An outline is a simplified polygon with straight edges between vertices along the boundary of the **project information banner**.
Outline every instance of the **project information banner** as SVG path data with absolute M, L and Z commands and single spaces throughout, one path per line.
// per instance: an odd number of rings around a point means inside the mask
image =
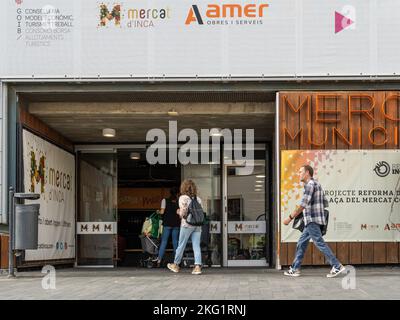
M 400 71 L 400 43 L 397 38 L 400 31 L 400 0 L 331 0 L 327 1 L 305 0 L 156 0 L 152 1 L 138 0 L 105 1 L 91 0 L 3 0 L 0 15 L 0 37 L 3 41 L 0 50 L 0 77 L 45 78 L 146 78 L 151 77 L 168 78 L 226 77 L 251 78 L 309 76 L 337 76 L 398 75 Z
M 283 242 L 296 242 L 301 234 L 298 230 L 292 229 L 292 223 L 287 226 L 283 225 L 283 219 L 293 212 L 300 203 L 303 194 L 304 186 L 299 180 L 298 171 L 303 164 L 310 164 L 314 169 L 314 178 L 320 182 L 329 203 L 329 208 L 330 215 L 327 233 L 324 240 L 335 242 L 346 241 L 367 241 L 382 242 L 400 241 L 400 150 L 290 150 L 281 152 L 281 230 Z
M 75 159 L 73 155 L 31 133 L 27 130 L 23 130 L 23 149 L 24 183 L 25 192 L 40 193 L 40 200 L 28 201 L 26 203 L 40 203 L 39 227 L 38 234 L 39 246 L 37 250 L 25 250 L 25 261 L 31 261 L 75 258 Z

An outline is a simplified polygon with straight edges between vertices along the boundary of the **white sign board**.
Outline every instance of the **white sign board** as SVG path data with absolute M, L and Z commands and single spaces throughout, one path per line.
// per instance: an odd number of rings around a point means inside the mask
M 33 134 L 26 130 L 23 130 L 23 154 L 24 176 L 24 186 L 25 192 L 40 193 L 40 200 L 28 201 L 25 203 L 40 203 L 40 208 L 38 236 L 39 245 L 37 250 L 25 250 L 25 260 L 30 261 L 62 259 L 69 259 L 75 257 L 75 157 L 71 154 Z
M 233 234 L 265 234 L 266 232 L 266 222 L 264 221 L 229 221 L 228 224 L 228 233 Z
M 117 234 L 117 223 L 115 222 L 77 222 L 77 234 Z
M 234 2 L 227 0 L 183 0 L 179 1 L 165 0 L 145 1 L 141 0 L 105 1 L 93 0 L 10 0 L 3 3 L 0 15 L 0 36 L 3 41 L 0 50 L 0 77 L 86 78 L 111 77 L 118 78 L 179 77 L 252 77 L 261 79 L 267 77 L 321 76 L 400 75 L 400 43 L 397 38 L 400 31 L 400 0 L 334 0 L 326 1 L 304 0 L 239 0 Z
M 300 150 L 282 151 L 281 166 L 281 221 L 287 217 L 300 203 L 304 188 L 299 180 L 298 171 L 301 166 L 308 162 L 314 169 L 314 178 L 320 182 L 328 200 L 330 216 L 325 240 L 334 242 L 365 241 L 383 242 L 400 241 L 400 150 L 312 150 L 308 151 Z M 281 223 L 282 242 L 296 242 L 300 235 L 299 231 L 292 229 L 292 224 L 286 226 Z

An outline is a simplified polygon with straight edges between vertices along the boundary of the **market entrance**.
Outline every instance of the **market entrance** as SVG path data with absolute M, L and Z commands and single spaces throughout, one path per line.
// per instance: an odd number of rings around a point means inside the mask
M 77 191 L 76 204 L 76 266 L 140 266 L 145 253 L 139 237 L 144 220 L 161 207 L 161 202 L 172 186 L 178 187 L 184 179 L 192 179 L 197 184 L 208 223 L 207 234 L 203 241 L 204 264 L 210 266 L 267 266 L 271 262 L 273 231 L 271 194 L 272 172 L 272 143 L 274 136 L 275 105 L 272 99 L 274 95 L 233 95 L 228 102 L 222 102 L 215 97 L 197 95 L 171 98 L 168 103 L 151 101 L 163 97 L 141 96 L 140 102 L 131 97 L 112 95 L 96 96 L 82 93 L 78 96 L 60 95 L 35 96 L 33 101 L 25 100 L 26 125 L 31 125 L 37 118 L 43 127 L 50 128 L 57 133 L 57 140 L 71 144 L 76 154 Z M 236 148 L 222 135 L 214 134 L 223 131 L 230 131 L 233 138 L 235 130 L 240 130 L 245 138 L 247 129 L 253 130 L 253 149 L 254 171 L 244 173 L 241 169 L 243 165 L 235 162 Z M 164 148 L 168 154 L 168 162 L 155 164 L 148 159 L 147 152 L 156 139 L 149 140 L 148 133 L 155 129 L 165 132 Z M 207 162 L 182 162 L 180 156 L 188 151 L 181 147 L 187 144 L 182 139 L 188 132 L 197 134 L 198 150 L 197 159 L 203 160 L 204 154 L 208 154 Z M 165 262 L 172 261 L 172 244 L 168 244 Z M 171 134 L 171 127 L 176 127 L 178 139 L 174 140 Z M 177 148 L 176 159 L 171 161 L 171 148 Z M 190 251 L 186 263 L 191 264 Z M 219 141 L 215 150 L 214 139 Z M 212 98 L 221 102 L 210 102 Z M 203 130 L 209 130 L 205 136 Z M 251 102 L 241 101 L 255 99 Z M 215 154 L 219 155 L 216 161 Z
M 146 159 L 146 145 L 133 147 L 126 146 L 122 149 L 111 146 L 96 150 L 96 146 L 78 147 L 78 183 L 77 266 L 151 266 L 148 262 L 153 258 L 157 250 L 143 246 L 141 239 L 142 226 L 145 220 L 161 208 L 162 199 L 169 197 L 169 188 L 178 187 L 183 179 L 192 179 L 197 185 L 207 219 L 207 226 L 204 228 L 201 245 L 204 264 L 210 266 L 267 266 L 269 262 L 269 242 L 266 236 L 270 221 L 268 192 L 269 194 L 268 148 L 267 144 L 257 144 L 252 152 L 254 163 L 252 170 L 246 172 L 244 165 L 233 164 L 225 154 L 230 154 L 224 145 L 219 149 L 213 150 L 221 156 L 219 161 L 202 164 L 150 165 Z M 173 260 L 172 244 L 170 240 L 162 265 Z M 183 261 L 188 266 L 193 263 L 191 249 L 189 245 Z M 155 245 L 159 246 L 157 239 L 153 239 Z

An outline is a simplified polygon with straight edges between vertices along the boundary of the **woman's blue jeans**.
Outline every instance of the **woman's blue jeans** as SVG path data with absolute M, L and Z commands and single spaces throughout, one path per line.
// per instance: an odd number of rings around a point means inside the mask
M 172 227 L 164 226 L 163 229 L 162 238 L 158 256 L 158 260 L 161 261 L 165 253 L 166 248 L 168 243 L 169 237 L 172 233 L 172 235 L 173 253 L 175 257 L 175 253 L 178 246 L 178 242 L 180 227 Z
M 191 236 L 192 246 L 193 248 L 195 261 L 193 262 L 197 265 L 201 265 L 202 263 L 201 249 L 200 245 L 201 237 L 201 227 L 180 227 L 179 242 L 174 261 L 175 264 L 179 265 L 181 261 L 188 241 Z

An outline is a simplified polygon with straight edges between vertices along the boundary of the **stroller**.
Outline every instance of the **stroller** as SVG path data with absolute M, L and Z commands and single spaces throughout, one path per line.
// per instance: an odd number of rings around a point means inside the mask
M 154 261 L 157 257 L 158 256 L 159 244 L 159 239 L 154 238 L 147 235 L 140 235 L 139 237 L 141 241 L 141 244 L 144 255 L 140 261 L 139 263 L 141 267 L 153 268 L 154 266 Z
M 206 221 L 202 226 L 202 230 L 200 242 L 203 266 L 206 265 L 210 266 L 212 265 L 211 260 L 211 256 L 209 248 L 210 237 L 209 228 L 209 223 L 206 219 Z M 182 260 L 182 266 L 185 267 L 189 267 L 194 266 L 194 253 L 192 249 L 192 245 L 191 240 L 190 238 L 185 249 L 184 254 Z

